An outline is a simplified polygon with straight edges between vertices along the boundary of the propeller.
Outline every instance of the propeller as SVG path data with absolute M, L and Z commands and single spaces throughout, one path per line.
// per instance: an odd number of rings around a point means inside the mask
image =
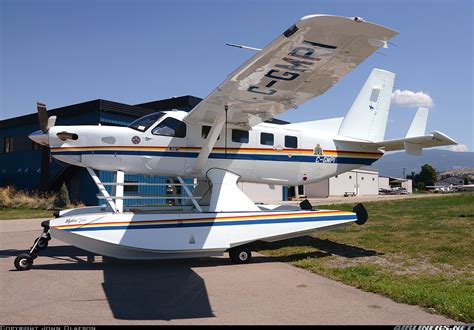
M 51 127 L 53 127 L 55 124 L 57 117 L 55 116 L 48 117 L 47 112 L 46 106 L 45 104 L 41 102 L 37 102 L 37 107 L 39 122 L 40 128 L 43 133 L 47 133 Z
M 44 145 L 48 145 L 48 133 L 50 129 L 55 125 L 57 117 L 55 116 L 48 117 L 46 105 L 41 102 L 37 102 L 37 107 L 39 122 L 40 127 L 42 134 L 38 131 L 33 133 L 29 135 L 30 139 L 40 144 Z M 74 133 L 63 131 L 56 134 L 60 140 L 64 141 L 69 140 L 78 140 L 78 134 Z

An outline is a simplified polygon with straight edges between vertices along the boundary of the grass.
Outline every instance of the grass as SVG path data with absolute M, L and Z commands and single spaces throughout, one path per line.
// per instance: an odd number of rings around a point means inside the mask
M 253 248 L 261 253 L 365 290 L 385 295 L 399 302 L 425 307 L 428 311 L 445 315 L 459 321 L 474 323 L 474 194 L 454 194 L 436 198 L 432 198 L 372 202 L 364 203 L 369 213 L 369 221 L 363 226 L 352 225 L 343 229 L 316 233 L 312 235 L 274 243 L 257 243 Z M 335 207 L 342 210 L 351 210 L 353 205 L 343 204 Z M 334 205 L 320 208 L 335 208 Z
M 53 218 L 53 210 L 43 210 L 27 208 L 0 208 L 0 220 L 20 219 L 43 218 Z
M 83 206 L 82 204 L 74 204 L 68 203 L 60 193 L 39 193 L 17 190 L 15 188 L 8 186 L 9 187 L 0 188 L 0 220 L 11 219 L 17 219 L 53 217 L 53 211 L 59 209 L 60 204 L 66 208 L 71 208 Z

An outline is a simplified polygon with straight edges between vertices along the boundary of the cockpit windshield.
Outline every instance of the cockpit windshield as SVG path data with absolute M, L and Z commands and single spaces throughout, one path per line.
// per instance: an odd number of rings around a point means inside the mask
M 127 126 L 133 129 L 138 130 L 143 132 L 147 130 L 150 126 L 157 122 L 164 114 L 163 112 L 157 112 L 142 117 L 134 121 L 130 124 Z

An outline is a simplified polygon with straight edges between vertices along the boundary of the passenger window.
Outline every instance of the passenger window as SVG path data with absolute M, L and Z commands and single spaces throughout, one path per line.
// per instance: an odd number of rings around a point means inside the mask
M 288 148 L 297 148 L 298 146 L 298 141 L 297 137 L 291 136 L 285 136 L 285 147 Z
M 160 123 L 153 129 L 152 134 L 166 136 L 182 138 L 186 137 L 186 132 L 187 128 L 185 123 L 178 120 L 174 118 L 168 117 Z
M 202 126 L 201 137 L 203 139 L 207 139 L 208 136 L 210 132 L 211 128 L 211 126 L 204 126 L 206 125 Z M 220 134 L 217 139 L 218 141 L 220 138 Z
M 233 129 L 232 132 L 232 140 L 233 142 L 242 143 L 249 143 L 249 133 L 250 132 L 241 130 Z
M 270 133 L 264 133 L 262 132 L 260 136 L 260 144 L 264 145 L 268 145 L 273 146 L 274 144 L 274 135 Z

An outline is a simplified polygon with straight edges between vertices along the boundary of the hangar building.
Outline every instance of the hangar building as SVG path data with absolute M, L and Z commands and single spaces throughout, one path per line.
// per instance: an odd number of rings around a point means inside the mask
M 379 176 L 379 171 L 371 167 L 364 167 L 359 169 L 355 169 L 318 182 L 302 186 L 285 188 L 284 186 L 282 191 L 286 191 L 289 198 L 294 198 L 298 199 L 305 198 L 324 198 L 332 196 L 363 196 L 378 195 L 381 190 L 391 191 L 395 188 L 404 188 L 410 195 L 412 192 L 412 180 L 408 179 Z
M 356 195 L 377 195 L 379 190 L 379 175 L 378 171 L 371 169 L 366 169 L 362 168 L 343 173 L 316 183 L 305 186 L 305 193 L 307 197 L 324 197 L 333 196 Z

